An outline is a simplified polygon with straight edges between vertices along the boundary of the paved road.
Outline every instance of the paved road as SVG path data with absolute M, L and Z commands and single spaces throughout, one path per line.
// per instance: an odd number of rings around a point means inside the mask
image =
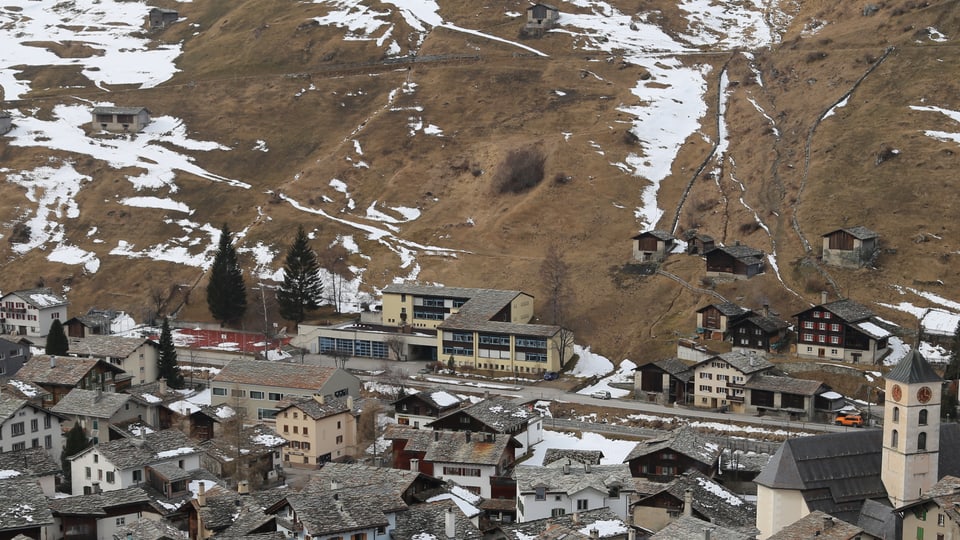
M 567 402 L 604 407 L 614 407 L 633 411 L 638 414 L 647 413 L 673 417 L 683 417 L 695 420 L 730 424 L 734 422 L 752 424 L 768 430 L 781 429 L 804 432 L 840 432 L 858 429 L 844 426 L 796 421 L 775 417 L 766 417 L 671 407 L 648 402 L 625 399 L 603 400 L 550 387 L 534 385 L 515 385 L 511 382 L 497 381 L 469 380 L 460 378 L 428 375 L 419 380 L 407 378 L 406 383 L 412 386 L 423 388 L 438 388 L 458 392 L 480 392 L 487 391 L 492 394 L 518 397 L 535 398 L 553 401 L 555 405 Z M 427 362 L 401 362 L 362 358 L 353 358 L 345 365 L 348 369 L 364 371 L 392 370 L 399 375 L 418 375 L 419 370 L 424 368 Z M 309 354 L 304 357 L 304 363 L 315 365 L 335 366 L 334 358 L 325 355 Z M 375 376 L 360 374 L 363 380 L 382 380 Z

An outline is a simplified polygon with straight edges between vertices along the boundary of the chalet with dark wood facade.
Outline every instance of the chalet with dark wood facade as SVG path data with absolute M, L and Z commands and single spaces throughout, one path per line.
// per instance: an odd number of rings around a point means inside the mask
M 695 470 L 691 470 L 667 483 L 656 485 L 653 493 L 641 495 L 631 506 L 634 523 L 642 523 L 647 530 L 659 531 L 683 516 L 693 516 L 713 525 L 744 529 L 752 528 L 756 509 L 754 505 L 747 502 L 734 493 L 707 476 Z M 668 536 L 668 538 L 697 538 L 694 536 Z M 700 538 L 709 538 L 709 535 L 700 534 Z
M 503 398 L 489 398 L 441 417 L 427 426 L 433 430 L 466 431 L 511 435 L 520 443 L 522 453 L 529 452 L 533 445 L 543 440 L 542 417 L 531 405 L 519 404 Z
M 745 395 L 743 411 L 748 414 L 785 416 L 793 420 L 810 421 L 815 420 L 816 410 L 822 400 L 818 400 L 819 396 L 830 391 L 830 387 L 820 381 L 765 374 L 759 374 L 750 378 L 743 386 Z
M 41 405 L 46 408 L 53 407 L 74 388 L 112 392 L 121 391 L 129 385 L 129 377 L 124 378 L 125 372 L 120 368 L 105 361 L 93 358 L 77 358 L 47 355 L 38 355 L 31 358 L 20 370 L 17 375 L 18 380 L 34 384 L 43 389 L 45 393 Z
M 771 315 L 766 305 L 761 315 L 751 314 L 732 323 L 728 329 L 728 339 L 732 342 L 734 350 L 751 350 L 767 352 L 779 352 L 785 349 L 789 343 L 789 323 Z
M 711 277 L 741 279 L 747 279 L 764 272 L 764 252 L 738 243 L 732 246 L 724 246 L 718 247 L 706 253 L 706 276 Z
M 542 3 L 536 3 L 526 8 L 527 20 L 525 28 L 529 30 L 549 30 L 559 19 L 559 9 L 553 5 Z
M 822 235 L 822 261 L 828 265 L 850 268 L 857 268 L 870 265 L 878 252 L 879 244 L 879 235 L 875 232 L 861 226 L 837 229 Z
M 699 233 L 695 230 L 689 230 L 684 233 L 683 237 L 687 243 L 686 252 L 689 255 L 703 255 L 716 248 L 716 242 L 714 238 L 708 235 Z
M 888 339 L 892 334 L 878 324 L 872 311 L 860 304 L 851 300 L 845 299 L 827 303 L 824 294 L 823 303 L 796 314 L 797 324 L 797 356 L 809 358 L 816 358 L 855 363 L 877 363 L 889 352 Z
M 725 340 L 728 336 L 730 325 L 754 314 L 752 311 L 731 302 L 725 302 L 717 304 L 710 304 L 697 310 L 696 315 L 697 333 L 705 339 L 714 340 Z
M 677 240 L 673 235 L 668 232 L 660 230 L 649 230 L 632 237 L 633 247 L 633 259 L 637 262 L 662 262 L 677 244 Z
M 150 26 L 153 28 L 162 28 L 177 21 L 179 17 L 178 11 L 174 9 L 158 8 L 152 8 L 148 14 Z
M 635 394 L 639 399 L 662 404 L 679 403 L 685 403 L 693 394 L 692 388 L 693 372 L 687 364 L 676 358 L 667 358 L 636 367 L 634 376 Z
M 462 400 L 454 395 L 442 390 L 435 391 L 423 391 L 406 395 L 393 403 L 397 424 L 419 428 L 460 407 Z
M 630 466 L 631 475 L 658 481 L 669 481 L 689 470 L 695 470 L 711 478 L 716 471 L 721 450 L 719 445 L 713 444 L 702 434 L 690 427 L 681 427 L 660 437 L 639 442 L 623 461 Z

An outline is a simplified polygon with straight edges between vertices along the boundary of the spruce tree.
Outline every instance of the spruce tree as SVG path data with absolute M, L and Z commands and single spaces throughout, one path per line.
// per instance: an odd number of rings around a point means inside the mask
M 61 455 L 61 465 L 68 485 L 71 481 L 71 463 L 67 458 L 85 449 L 90 446 L 91 442 L 86 436 L 79 422 L 76 422 L 67 435 L 64 448 Z
M 45 354 L 63 356 L 67 354 L 69 347 L 69 342 L 62 325 L 59 319 L 54 319 L 47 336 L 45 348 Z
M 221 231 L 219 245 L 210 272 L 210 277 L 207 289 L 207 301 L 210 312 L 214 319 L 222 323 L 236 323 L 242 319 L 247 307 L 246 291 L 236 252 L 231 240 L 231 235 L 228 225 L 224 224 Z
M 306 317 L 307 313 L 318 309 L 322 300 L 323 286 L 319 272 L 319 265 L 316 254 L 309 244 L 307 236 L 302 226 L 299 226 L 294 241 L 287 253 L 283 270 L 284 274 L 283 283 L 278 290 L 277 297 L 280 313 L 283 318 L 300 324 Z
M 169 387 L 176 389 L 184 388 L 184 378 L 180 370 L 177 359 L 177 352 L 173 341 L 168 319 L 164 318 L 160 335 L 159 342 L 158 375 L 166 380 Z

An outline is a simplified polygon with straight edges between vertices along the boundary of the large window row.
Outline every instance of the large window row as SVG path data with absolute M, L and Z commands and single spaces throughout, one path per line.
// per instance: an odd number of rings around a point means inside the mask
M 325 337 L 320 337 L 320 354 L 328 353 L 339 352 L 358 357 L 381 358 L 388 358 L 389 354 L 389 350 L 386 344 L 378 341 L 362 340 L 355 340 Z
M 441 312 L 433 312 L 414 309 L 413 316 L 414 319 L 435 320 L 439 320 L 441 321 L 445 319 L 445 313 Z
M 547 343 L 545 339 L 525 338 L 517 337 L 515 340 L 516 347 L 532 348 L 545 350 L 547 347 Z
M 480 344 L 487 345 L 493 345 L 510 346 L 510 336 L 495 335 L 491 335 L 481 334 L 479 337 Z
M 460 347 L 450 346 L 444 346 L 443 350 L 443 354 L 446 355 L 469 356 L 473 356 L 473 349 L 471 348 Z

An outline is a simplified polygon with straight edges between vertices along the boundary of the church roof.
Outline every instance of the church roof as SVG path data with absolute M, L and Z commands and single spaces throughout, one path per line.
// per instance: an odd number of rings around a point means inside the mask
M 896 366 L 886 374 L 885 379 L 908 384 L 936 382 L 942 382 L 943 379 L 936 373 L 925 358 L 914 348 L 911 352 L 898 362 Z
M 858 522 L 866 501 L 873 499 L 885 501 L 889 497 L 881 479 L 883 430 L 865 429 L 786 440 L 755 480 L 757 484 L 773 489 L 800 490 L 810 511 L 819 510 L 850 523 L 857 523 L 866 530 L 870 529 Z M 945 451 L 938 453 L 938 473 L 940 477 L 960 474 L 960 453 Z M 940 448 L 948 449 L 960 444 L 960 424 L 940 424 Z

